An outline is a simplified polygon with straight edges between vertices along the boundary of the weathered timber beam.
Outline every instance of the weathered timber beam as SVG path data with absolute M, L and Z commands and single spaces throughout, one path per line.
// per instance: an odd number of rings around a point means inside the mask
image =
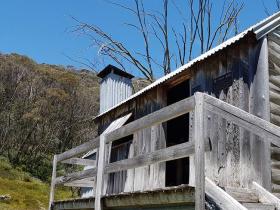
M 278 93 L 277 92 L 277 91 L 270 90 L 269 93 L 270 101 L 277 104 L 280 102 L 280 98 Z
M 57 161 L 57 155 L 54 155 L 53 160 L 53 166 L 52 177 L 51 182 L 50 193 L 49 204 L 49 208 L 47 209 L 51 210 L 53 202 L 54 202 L 55 188 L 56 175 Z
M 268 139 L 274 144 L 277 146 L 280 146 L 280 128 L 277 126 L 269 122 L 249 113 L 242 110 L 234 106 L 224 102 L 211 96 L 205 94 L 204 97 L 205 97 L 206 105 L 206 109 L 216 114 L 221 116 L 227 120 L 231 121 L 247 130 L 248 130 L 258 135 L 263 138 L 264 141 L 268 140 Z
M 64 186 L 75 187 L 93 187 L 95 183 L 95 177 L 89 177 L 91 178 L 87 178 L 74 181 L 70 182 L 68 182 L 64 183 Z
M 269 49 L 274 51 L 276 54 L 280 54 L 280 48 L 278 43 L 276 42 L 279 42 L 279 37 L 278 37 L 274 35 L 275 36 L 271 35 L 273 36 L 269 36 L 268 41 L 269 45 Z
M 93 187 L 94 185 L 94 181 L 76 181 L 72 182 L 68 182 L 64 184 L 64 186 L 73 187 Z
M 273 168 L 272 169 L 271 177 L 273 182 L 273 183 L 278 184 L 280 184 L 280 170 L 276 168 L 277 169 Z
M 92 160 L 79 158 L 72 158 L 70 159 L 69 159 L 61 161 L 62 163 L 69 164 L 81 165 L 86 166 L 96 166 L 96 160 Z
M 209 179 L 207 177 L 205 180 L 205 188 L 206 194 L 210 196 L 218 206 L 222 209 L 228 209 L 243 210 L 247 210 L 247 208 L 246 208 L 231 196 Z
M 274 195 L 268 191 L 260 185 L 258 183 L 254 182 L 253 182 L 252 186 L 255 190 L 259 198 L 260 202 L 265 203 L 273 204 L 275 205 L 277 210 L 280 210 L 280 200 Z
M 272 191 L 275 193 L 280 193 L 280 186 L 277 184 L 272 184 Z
M 280 169 L 280 161 L 272 161 L 271 166 L 272 168 L 276 169 Z
M 225 187 L 225 189 L 224 190 L 236 200 L 240 202 L 241 203 L 253 203 L 254 201 L 256 204 L 259 200 L 254 190 L 248 188 L 232 187 Z
M 105 180 L 104 182 L 104 167 L 106 163 L 106 137 L 103 133 L 100 137 L 100 143 L 98 159 L 98 165 L 96 179 L 95 199 L 95 201 L 94 210 L 103 210 L 103 206 L 101 200 L 101 199 L 104 193 L 105 195 L 104 189 L 106 184 L 107 184 Z
M 272 113 L 271 114 L 270 118 L 271 116 L 271 123 L 272 123 L 278 126 L 280 125 L 280 116 Z
M 203 94 L 196 91 L 195 96 L 194 121 L 194 127 L 193 125 L 194 133 L 193 138 L 195 145 L 194 159 L 195 165 L 195 209 L 198 210 L 204 210 L 205 208 L 205 149 L 205 141 L 206 137 L 205 126 L 205 110 Z
M 280 116 L 280 106 L 279 105 L 274 103 L 270 103 L 270 107 L 271 113 L 276 115 Z M 280 92 L 280 89 L 279 90 Z
M 111 173 L 140 167 L 157 163 L 162 162 L 178 159 L 182 158 L 187 157 L 194 154 L 195 149 L 194 142 L 188 142 L 158 150 L 154 152 L 143 154 L 136 157 L 119 161 L 111 163 L 105 166 L 104 172 L 107 173 Z M 210 151 L 211 146 L 209 142 L 207 142 L 205 146 L 205 151 Z
M 65 152 L 58 155 L 57 156 L 57 161 L 60 161 L 68 159 L 74 156 L 76 156 L 83 153 L 88 151 L 99 147 L 99 137 L 96 137 L 96 138 L 92 140 L 78 146 Z
M 271 156 L 272 162 L 271 167 L 278 168 L 280 169 L 280 148 L 275 146 L 271 146 Z M 278 163 L 278 164 L 275 163 L 279 162 Z
M 61 184 L 63 184 L 67 182 L 70 182 L 78 180 L 92 177 L 96 176 L 96 170 L 95 168 L 93 169 L 89 169 L 82 171 L 71 173 L 64 176 L 58 177 L 55 179 L 55 183 L 56 185 Z
M 157 124 L 167 121 L 189 112 L 193 110 L 195 102 L 194 101 L 194 96 L 187 98 L 178 102 L 163 108 L 132 122 L 126 125 L 107 134 L 106 139 L 106 143 L 108 143 L 121 138 L 132 134 L 138 131 L 151 126 Z
M 271 75 L 269 78 L 269 81 L 276 87 L 274 89 L 278 90 L 280 85 L 280 76 L 275 76 Z

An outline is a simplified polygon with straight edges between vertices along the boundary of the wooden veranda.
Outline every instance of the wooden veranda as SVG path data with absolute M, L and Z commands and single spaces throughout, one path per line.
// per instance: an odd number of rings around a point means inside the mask
M 67 186 L 74 186 L 87 187 L 94 186 L 95 195 L 91 203 L 93 209 L 98 210 L 102 210 L 102 199 L 109 199 L 105 196 L 107 184 L 108 174 L 140 167 L 162 162 L 193 156 L 195 161 L 195 170 L 189 173 L 195 173 L 195 182 L 194 186 L 195 192 L 195 196 L 194 201 L 196 210 L 201 210 L 205 208 L 205 194 L 213 199 L 214 202 L 224 209 L 247 209 L 244 205 L 236 200 L 223 189 L 217 186 L 214 181 L 205 177 L 205 158 L 204 154 L 211 151 L 211 139 L 206 137 L 207 121 L 209 113 L 213 113 L 258 136 L 262 141 L 269 142 L 280 147 L 280 131 L 279 127 L 256 116 L 242 110 L 234 106 L 206 94 L 197 92 L 194 96 L 185 99 L 154 112 L 119 128 L 109 133 L 104 133 L 94 139 L 68 151 L 54 156 L 53 163 L 53 168 L 50 197 L 50 210 L 54 205 L 55 186 L 63 184 Z M 172 119 L 189 112 L 194 112 L 193 141 L 187 142 L 123 160 L 111 163 L 107 162 L 110 151 L 107 149 L 109 144 L 123 137 L 134 134 L 137 131 Z M 262 203 L 270 203 L 280 210 L 280 200 L 275 196 L 252 179 L 252 189 L 254 189 L 258 197 L 258 201 Z M 76 172 L 60 177 L 56 177 L 56 167 L 58 162 L 83 165 L 90 165 L 94 167 L 87 170 Z M 97 149 L 97 161 L 78 158 L 78 156 L 93 149 Z

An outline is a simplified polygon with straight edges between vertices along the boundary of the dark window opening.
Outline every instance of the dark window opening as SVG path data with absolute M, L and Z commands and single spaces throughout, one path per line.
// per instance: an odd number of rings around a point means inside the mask
M 110 163 L 115 162 L 121 160 L 127 159 L 128 157 L 129 150 L 130 144 L 131 144 L 133 139 L 133 135 L 131 135 L 126 137 L 125 137 L 115 141 L 112 143 L 111 152 Z
M 186 142 L 189 140 L 189 114 L 185 114 L 178 117 L 167 122 L 167 136 L 166 143 L 167 147 L 168 147 Z M 175 186 L 183 184 L 189 184 L 189 157 L 180 159 L 166 162 L 166 186 Z M 167 94 L 167 105 L 169 105 L 184 99 L 190 96 L 190 91 L 189 80 L 188 80 L 170 89 Z

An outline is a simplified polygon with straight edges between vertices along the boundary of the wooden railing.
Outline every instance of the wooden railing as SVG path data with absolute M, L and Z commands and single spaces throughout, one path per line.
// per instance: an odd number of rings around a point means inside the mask
M 58 155 L 54 156 L 51 188 L 50 197 L 50 209 L 54 199 L 54 195 L 55 185 L 60 184 L 65 184 L 73 182 L 77 182 L 77 180 L 90 180 L 95 179 L 95 210 L 102 210 L 101 197 L 105 194 L 106 182 L 105 178 L 106 174 L 130 169 L 167 161 L 178 159 L 194 155 L 195 165 L 195 206 L 196 210 L 204 209 L 205 201 L 205 174 L 204 155 L 206 151 L 210 151 L 211 144 L 205 135 L 206 110 L 221 116 L 227 120 L 232 122 L 262 137 L 264 141 L 270 141 L 275 145 L 280 146 L 280 128 L 264 120 L 220 100 L 203 93 L 195 93 L 195 95 L 154 112 L 130 123 L 109 133 L 101 135 L 93 140 L 83 144 L 75 148 Z M 180 144 L 131 158 L 111 163 L 106 160 L 106 149 L 110 143 L 123 137 L 133 134 L 142 129 L 170 120 L 191 111 L 194 111 L 194 135 L 192 141 Z M 85 171 L 76 172 L 60 177 L 56 177 L 56 166 L 58 162 L 74 164 L 89 165 L 94 167 Z M 96 162 L 73 157 L 94 149 L 98 149 L 98 158 Z

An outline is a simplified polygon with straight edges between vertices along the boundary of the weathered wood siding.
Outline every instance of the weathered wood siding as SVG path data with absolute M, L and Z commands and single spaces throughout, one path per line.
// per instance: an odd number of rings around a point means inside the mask
M 205 92 L 242 109 L 256 115 L 260 113 L 264 115 L 266 109 L 256 103 L 259 99 L 259 92 L 263 96 L 260 89 L 264 89 L 268 83 L 264 80 L 260 83 L 257 75 L 263 75 L 263 70 L 258 67 L 262 43 L 257 43 L 254 39 L 248 41 L 250 42 L 240 44 L 232 47 L 208 61 L 196 66 L 195 72 L 191 80 L 191 85 L 192 93 L 199 91 Z M 266 166 L 269 161 L 269 150 L 267 145 L 261 145 L 256 137 L 251 134 L 247 131 L 224 119 L 208 112 L 207 117 L 207 137 L 212 141 L 212 151 L 205 155 L 206 163 L 206 176 L 213 180 L 220 186 L 248 187 L 253 179 L 266 184 L 264 180 L 270 180 L 270 168 Z M 191 172 L 190 184 L 193 184 L 194 174 Z M 193 171 L 193 161 L 191 158 L 191 171 Z M 192 129 L 192 122 L 189 128 Z
M 248 106 L 248 94 L 243 94 L 248 91 L 248 86 L 244 81 L 243 71 L 244 72 L 248 71 L 248 49 L 245 53 L 241 47 L 235 47 L 218 56 L 210 62 L 205 63 L 198 66 L 196 73 L 192 79 L 191 88 L 194 89 L 199 86 L 200 91 L 205 92 L 231 104 L 246 110 Z M 241 150 L 241 142 L 244 140 L 240 129 L 235 125 L 212 113 L 207 113 L 207 130 L 206 128 L 207 137 L 212 141 L 212 151 L 206 155 L 206 176 L 213 180 L 220 186 L 234 186 L 236 187 L 241 185 Z
M 280 126 L 280 28 L 278 28 L 272 32 L 268 35 L 268 41 L 269 63 L 269 86 L 270 106 L 270 121 L 275 124 L 275 125 Z M 280 171 L 279 165 L 280 157 L 280 150 L 275 147 L 272 144 L 272 178 L 273 188 L 275 191 L 279 191 L 280 187 L 280 181 L 279 177 Z
M 165 186 L 165 163 L 160 163 L 149 166 L 133 169 L 128 170 L 127 173 L 122 173 L 124 177 L 118 178 L 124 180 L 123 185 L 119 187 L 120 189 L 110 187 L 106 190 L 108 194 L 117 193 L 121 189 L 125 189 L 122 191 L 129 192 L 143 190 L 154 189 Z M 155 88 L 154 90 L 150 91 L 143 96 L 137 98 L 135 102 L 130 102 L 111 113 L 102 118 L 99 128 L 100 133 L 105 129 L 111 121 L 117 118 L 125 113 L 132 112 L 135 120 L 140 118 L 165 106 L 166 103 L 164 90 L 161 88 Z M 133 135 L 133 141 L 130 147 L 128 157 L 131 157 L 157 150 L 165 147 L 165 136 L 164 125 L 159 125 L 139 131 Z M 113 184 L 109 183 L 109 187 Z
M 268 77 L 267 54 L 267 38 L 257 42 L 253 37 L 248 37 L 246 40 L 228 48 L 206 60 L 197 64 L 182 75 L 170 80 L 138 97 L 133 101 L 126 103 L 107 115 L 102 117 L 101 128 L 124 113 L 133 111 L 135 120 L 166 105 L 166 93 L 168 88 L 175 85 L 184 80 L 190 79 L 190 92 L 193 94 L 197 91 L 205 92 L 242 109 L 246 111 L 268 120 L 269 116 Z M 268 190 L 271 186 L 270 179 L 271 175 L 270 164 L 270 149 L 268 145 L 262 143 L 259 137 L 212 113 L 208 113 L 206 121 L 207 125 L 205 131 L 208 137 L 212 142 L 212 152 L 205 154 L 206 162 L 206 176 L 217 183 L 219 186 L 248 187 L 253 180 L 263 184 Z M 124 191 L 133 191 L 151 189 L 165 186 L 165 164 L 161 164 L 128 170 Z M 134 139 L 129 152 L 129 157 L 137 156 L 161 148 L 165 147 L 165 126 L 162 125 L 151 128 L 145 129 L 134 134 Z M 194 185 L 194 162 L 193 157 L 190 157 L 190 171 L 189 184 Z M 190 113 L 190 124 L 189 141 L 193 141 L 193 113 Z

